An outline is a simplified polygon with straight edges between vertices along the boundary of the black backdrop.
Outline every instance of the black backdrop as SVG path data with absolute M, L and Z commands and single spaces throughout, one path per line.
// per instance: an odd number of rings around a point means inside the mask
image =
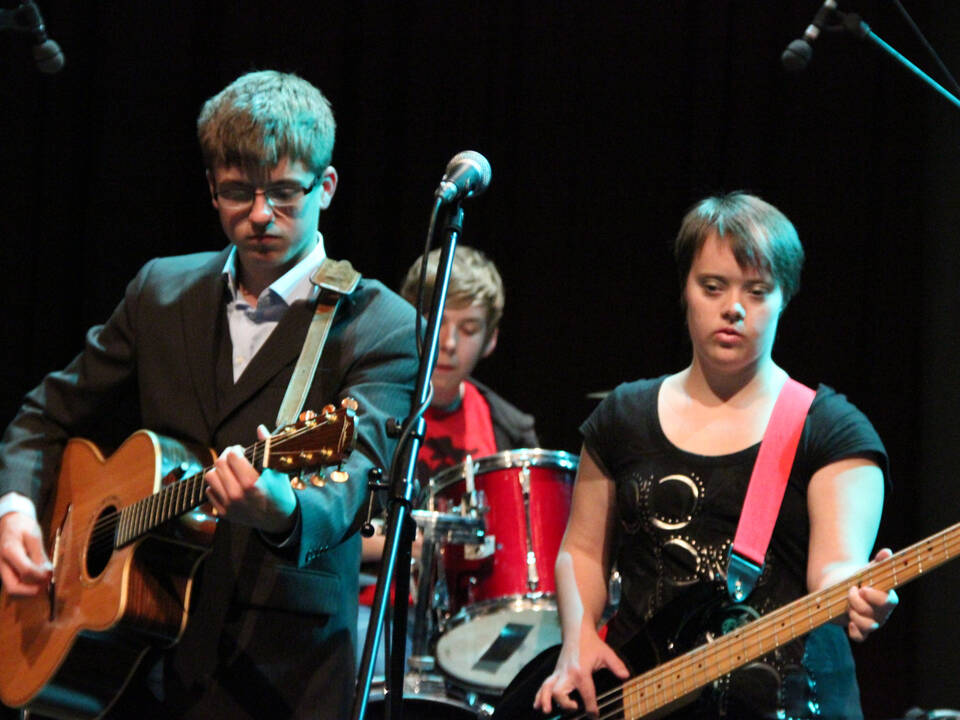
M 25 37 L 0 34 L 0 208 L 3 334 L 0 416 L 5 421 L 45 371 L 63 365 L 79 347 L 85 328 L 104 319 L 141 263 L 156 255 L 222 247 L 224 240 L 208 200 L 193 127 L 201 102 L 245 70 L 267 68 L 298 72 L 329 94 L 340 126 L 334 160 L 342 180 L 332 208 L 320 219 L 329 252 L 395 287 L 423 244 L 431 195 L 450 156 L 463 149 L 480 150 L 495 170 L 488 194 L 467 203 L 463 242 L 483 248 L 500 265 L 509 293 L 499 348 L 477 374 L 536 417 L 544 447 L 577 451 L 577 426 L 594 405 L 586 396 L 628 379 L 676 370 L 688 359 L 669 244 L 685 208 L 708 192 L 746 188 L 775 203 L 795 222 L 809 254 L 802 290 L 784 316 L 774 357 L 800 380 L 839 387 L 872 418 L 888 445 L 894 474 L 879 542 L 898 548 L 960 519 L 960 498 L 952 451 L 960 437 L 954 411 L 960 385 L 954 350 L 960 342 L 956 244 L 959 113 L 873 47 L 845 38 L 823 37 L 807 72 L 791 77 L 780 68 L 779 54 L 803 30 L 820 3 L 813 0 L 544 2 L 325 2 L 182 0 L 153 3 L 40 0 L 51 35 L 63 46 L 68 65 L 60 75 L 43 77 L 34 70 Z M 960 563 L 902 589 L 902 606 L 884 631 L 856 650 L 868 718 L 895 718 L 911 705 L 959 707 Z M 928 0 L 904 0 L 951 68 L 960 68 L 960 6 Z M 851 1 L 843 7 L 861 13 L 880 35 L 925 67 L 933 67 L 890 1 Z

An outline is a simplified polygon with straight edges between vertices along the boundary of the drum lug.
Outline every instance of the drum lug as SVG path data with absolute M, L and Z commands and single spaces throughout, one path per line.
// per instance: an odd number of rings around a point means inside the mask
M 531 486 L 530 479 L 530 462 L 525 462 L 520 470 L 519 479 L 524 502 L 527 550 L 526 556 L 527 572 L 527 584 L 530 591 L 535 593 L 539 588 L 539 577 L 537 569 L 536 556 L 533 544 L 530 499 Z
M 477 577 L 472 575 L 467 578 L 467 587 L 468 606 L 477 603 L 476 589 L 478 582 Z

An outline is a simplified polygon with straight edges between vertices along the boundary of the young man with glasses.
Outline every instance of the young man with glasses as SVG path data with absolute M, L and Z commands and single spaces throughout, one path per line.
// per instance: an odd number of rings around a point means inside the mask
M 338 176 L 331 163 L 335 125 L 326 97 L 300 77 L 266 71 L 246 74 L 205 103 L 197 124 L 212 200 L 230 244 L 224 251 L 155 259 L 144 265 L 108 322 L 89 331 L 84 349 L 65 370 L 49 374 L 30 395 L 4 436 L 0 456 L 0 577 L 9 596 L 45 592 L 54 571 L 36 519 L 39 501 L 51 493 L 62 448 L 70 435 L 94 433 L 99 421 L 126 406 L 138 409 L 134 424 L 223 451 L 205 478 L 208 497 L 220 517 L 211 552 L 196 575 L 187 627 L 177 647 L 145 660 L 109 716 L 182 718 L 347 717 L 352 702 L 360 543 L 355 519 L 366 495 L 369 470 L 388 464 L 395 443 L 387 437 L 386 420 L 408 414 L 417 366 L 412 314 L 407 304 L 377 281 L 364 279 L 340 301 L 304 407 L 314 410 L 349 396 L 358 401 L 356 448 L 343 468 L 349 479 L 314 488 L 267 469 L 259 474 L 240 450 L 274 423 L 311 321 L 319 291 L 310 278 L 326 257 L 317 219 L 333 198 Z M 95 438 L 115 446 L 124 438 Z

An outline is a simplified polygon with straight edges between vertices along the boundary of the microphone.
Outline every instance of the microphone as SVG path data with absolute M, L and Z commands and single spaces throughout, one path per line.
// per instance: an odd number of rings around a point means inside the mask
M 489 185 L 492 175 L 492 170 L 489 162 L 484 156 L 477 152 L 468 150 L 459 153 L 452 158 L 448 164 L 444 175 L 435 193 L 435 197 L 441 199 L 445 204 L 481 194 Z
M 790 72 L 798 72 L 803 70 L 811 60 L 813 51 L 812 45 L 819 37 L 826 23 L 837 8 L 836 0 L 825 0 L 810 24 L 805 30 L 802 38 L 792 41 L 782 54 L 781 61 L 786 70 Z
M 32 0 L 26 0 L 13 12 L 11 26 L 19 32 L 30 33 L 33 37 L 33 44 L 32 53 L 38 69 L 43 73 L 52 74 L 61 70 L 66 62 L 59 44 L 48 37 L 44 23 L 38 7 Z

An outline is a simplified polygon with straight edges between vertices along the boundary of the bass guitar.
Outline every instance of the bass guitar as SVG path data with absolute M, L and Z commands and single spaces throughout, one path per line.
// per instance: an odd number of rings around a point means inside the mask
M 605 670 L 594 674 L 600 719 L 649 720 L 661 718 L 696 699 L 704 687 L 844 614 L 847 609 L 847 594 L 851 586 L 871 586 L 883 591 L 894 589 L 955 558 L 960 552 L 960 524 L 956 524 L 879 562 L 873 563 L 854 575 L 823 590 L 798 599 L 762 617 L 750 618 L 742 605 L 730 605 L 721 613 L 714 612 L 719 602 L 705 602 L 705 598 L 680 598 L 680 605 L 670 604 L 640 631 L 617 650 L 634 676 L 624 682 Z M 531 708 L 541 683 L 552 673 L 559 653 L 559 645 L 543 652 L 525 667 L 506 690 L 493 716 L 494 720 L 544 720 L 547 716 Z M 689 627 L 699 624 L 712 640 L 680 655 L 692 635 Z M 572 720 L 586 718 L 585 714 L 551 714 L 550 718 Z M 706 628 L 701 621 L 709 615 L 710 622 Z M 715 598 L 721 596 L 707 588 Z
M 32 597 L 13 597 L 0 588 L 0 700 L 9 707 L 25 707 L 42 715 L 59 718 L 93 718 L 106 713 L 151 645 L 171 646 L 180 638 L 187 623 L 193 578 L 201 560 L 209 551 L 216 522 L 214 517 L 190 512 L 206 503 L 204 475 L 215 455 L 205 448 L 190 447 L 146 430 L 135 432 L 107 460 L 91 441 L 72 438 L 65 448 L 54 494 L 41 525 L 53 567 L 52 579 L 46 591 Z M 244 449 L 245 457 L 256 467 L 301 474 L 293 482 L 295 489 L 348 479 L 340 468 L 322 476 L 321 468 L 342 464 L 355 446 L 355 401 L 347 399 L 339 410 L 329 405 L 318 415 L 304 412 L 299 421 Z M 304 470 L 314 472 L 304 482 Z M 178 518 L 201 522 L 171 522 Z

